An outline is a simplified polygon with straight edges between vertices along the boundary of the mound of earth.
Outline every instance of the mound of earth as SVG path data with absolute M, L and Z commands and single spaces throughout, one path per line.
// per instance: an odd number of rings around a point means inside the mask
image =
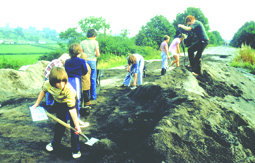
M 26 70 L 24 71 L 15 70 L 11 69 L 0 69 L 0 75 L 1 79 L 0 86 L 0 104 L 13 99 L 20 98 L 31 97 L 35 95 L 35 91 L 37 94 L 40 90 L 43 83 L 44 79 L 43 73 L 45 68 L 49 62 L 47 61 L 40 61 L 35 64 L 28 66 Z
M 80 145 L 82 156 L 79 160 L 72 160 L 70 148 L 70 132 L 66 130 L 66 135 L 63 139 L 61 148 L 52 153 L 46 151 L 44 146 L 51 140 L 55 122 L 52 120 L 33 122 L 28 107 L 34 103 L 40 90 L 43 79 L 40 73 L 30 84 L 33 90 L 21 97 L 21 94 L 15 94 L 15 90 L 10 91 L 14 98 L 6 94 L 7 100 L 2 100 L 2 106 L 0 110 L 0 162 L 153 162 L 255 162 L 255 121 L 254 78 L 250 78 L 237 70 L 223 63 L 207 62 L 203 65 L 203 74 L 197 78 L 184 66 L 168 70 L 166 75 L 160 77 L 160 69 L 161 61 L 146 61 L 147 72 L 144 80 L 145 84 L 133 90 L 120 87 L 126 72 L 124 67 L 104 70 L 99 94 L 97 100 L 93 102 L 93 107 L 90 114 L 86 115 L 82 109 L 81 114 L 81 120 L 90 122 L 90 126 L 82 131 L 89 137 L 95 137 L 101 140 L 91 147 L 84 144 L 81 137 Z M 44 67 L 36 66 L 38 73 L 43 71 Z M 39 79 L 36 85 L 31 84 Z M 29 83 L 22 81 L 24 85 Z

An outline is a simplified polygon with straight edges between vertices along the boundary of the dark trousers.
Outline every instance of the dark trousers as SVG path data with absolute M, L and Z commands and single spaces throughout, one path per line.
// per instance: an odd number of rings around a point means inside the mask
M 192 71 L 199 74 L 201 73 L 201 61 L 202 53 L 208 44 L 208 43 L 207 39 L 206 41 L 200 41 L 197 43 L 196 43 L 190 47 L 189 47 L 188 51 L 188 55 L 190 63 L 191 68 L 192 66 Z M 196 55 L 193 53 L 197 52 Z
M 90 97 L 90 91 L 88 90 L 83 90 L 82 94 L 81 103 L 81 107 L 85 106 L 86 103 L 90 101 L 89 95 Z
M 61 142 L 62 137 L 64 136 L 65 128 L 64 126 L 59 123 L 56 123 L 54 131 L 54 137 L 52 141 L 53 148 L 58 148 L 58 147 Z M 55 101 L 54 106 L 55 110 L 56 108 L 57 118 L 58 118 L 65 122 L 67 122 L 67 116 L 68 108 L 66 103 L 59 103 Z M 74 133 L 75 132 L 71 130 L 71 149 L 73 153 L 77 153 L 79 150 L 79 136 Z M 74 128 L 75 128 L 74 123 L 71 117 L 70 120 L 70 125 Z

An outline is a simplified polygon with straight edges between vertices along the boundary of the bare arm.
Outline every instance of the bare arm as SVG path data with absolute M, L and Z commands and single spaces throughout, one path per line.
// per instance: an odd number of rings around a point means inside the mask
M 168 48 L 168 46 L 165 46 L 165 49 L 168 59 L 170 58 Z
M 178 27 L 183 29 L 187 31 L 189 31 L 193 28 L 183 25 L 184 24 L 178 24 Z
M 99 57 L 100 57 L 100 53 L 99 48 L 96 48 L 96 56 Z
M 177 53 L 180 54 L 180 47 L 179 46 L 180 44 L 178 42 L 177 47 Z
M 76 129 L 78 133 L 81 133 L 81 131 L 79 123 L 78 116 L 76 108 L 72 108 L 74 109 L 70 109 L 69 112 L 71 116 L 74 123 Z
M 45 92 L 42 90 L 39 94 L 37 100 L 33 106 L 31 107 L 35 109 L 40 103 L 44 97 L 45 96 Z
M 137 80 L 137 73 L 135 73 L 134 76 L 134 81 L 133 86 L 136 86 Z
M 129 73 L 130 71 L 130 65 L 128 65 L 127 70 Z

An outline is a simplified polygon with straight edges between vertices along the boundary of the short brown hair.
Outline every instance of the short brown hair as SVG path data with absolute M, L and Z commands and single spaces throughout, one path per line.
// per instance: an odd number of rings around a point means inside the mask
M 89 38 L 92 37 L 96 37 L 97 35 L 97 33 L 95 29 L 89 29 L 87 33 L 87 37 Z
M 80 45 L 78 44 L 71 44 L 69 48 L 69 53 L 71 57 L 76 57 L 78 55 L 82 52 L 82 49 Z
M 61 83 L 59 82 L 64 81 L 67 85 L 68 80 L 68 76 L 64 68 L 62 67 L 58 67 L 56 66 L 52 68 L 49 75 L 49 81 L 51 85 L 55 87 L 56 85 L 56 83 Z
M 136 64 L 136 58 L 133 54 L 129 54 L 128 61 L 129 66 L 131 64 Z
M 187 23 L 192 21 L 195 20 L 195 17 L 191 15 L 188 15 L 185 20 L 186 25 Z
M 165 35 L 164 38 L 164 40 L 167 40 L 171 38 L 167 35 Z

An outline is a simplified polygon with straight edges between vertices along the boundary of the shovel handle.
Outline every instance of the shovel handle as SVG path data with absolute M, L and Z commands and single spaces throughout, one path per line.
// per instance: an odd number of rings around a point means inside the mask
M 51 114 L 46 111 L 47 116 L 48 116 L 54 120 L 67 128 L 72 130 L 76 132 L 77 130 L 76 129 L 72 127 L 68 124 L 58 118 Z M 79 133 L 79 135 L 80 135 L 86 139 L 88 142 L 89 138 L 87 136 L 82 133 Z

